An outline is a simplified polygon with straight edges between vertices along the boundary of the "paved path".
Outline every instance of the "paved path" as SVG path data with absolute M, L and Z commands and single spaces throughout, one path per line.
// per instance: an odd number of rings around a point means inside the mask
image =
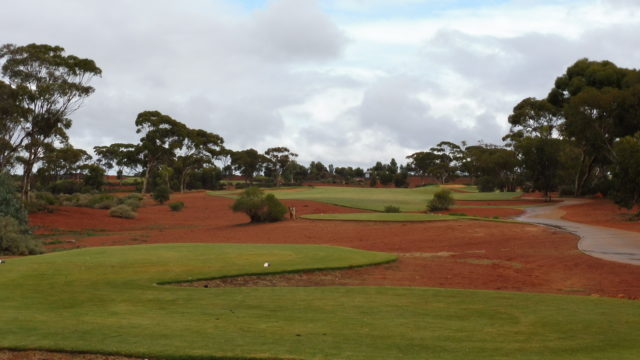
M 578 244 L 578 248 L 583 252 L 589 255 L 602 259 L 619 262 L 640 265 L 640 233 L 573 222 L 565 220 L 561 218 L 566 212 L 559 207 L 587 202 L 589 200 L 567 200 L 554 205 L 527 208 L 524 214 L 516 218 L 518 220 L 533 223 L 556 227 L 578 235 L 581 239 Z

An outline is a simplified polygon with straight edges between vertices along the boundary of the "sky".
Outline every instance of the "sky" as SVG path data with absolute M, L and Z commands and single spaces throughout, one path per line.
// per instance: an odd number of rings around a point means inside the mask
M 294 0 L 109 0 L 8 0 L 3 2 L 3 19 L 0 23 L 0 44 L 43 43 L 65 47 L 67 54 L 93 59 L 104 73 L 92 81 L 95 91 L 73 115 L 69 134 L 72 145 L 89 150 L 98 145 L 138 141 L 134 123 L 137 113 L 155 109 L 191 127 L 221 134 L 227 147 L 236 150 L 252 148 L 263 151 L 270 147 L 286 146 L 299 155 L 298 162 L 322 161 L 325 165 L 370 167 L 377 161 L 388 162 L 392 157 L 404 164 L 406 155 L 427 150 L 441 141 L 502 144 L 501 138 L 510 130 L 507 119 L 514 106 L 525 97 L 545 97 L 557 77 L 578 59 L 608 60 L 627 68 L 640 68 L 640 0 Z

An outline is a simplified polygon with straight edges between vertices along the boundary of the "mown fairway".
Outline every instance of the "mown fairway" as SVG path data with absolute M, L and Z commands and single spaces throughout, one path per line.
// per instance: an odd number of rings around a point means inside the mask
M 382 211 L 386 205 L 398 206 L 402 211 L 421 211 L 425 209 L 427 201 L 431 199 L 434 193 L 442 189 L 438 186 L 429 186 L 425 187 L 408 189 L 402 188 L 364 188 L 330 187 L 301 188 L 294 191 L 289 190 L 281 191 L 276 190 L 272 192 L 280 199 L 313 200 L 348 207 L 378 211 Z M 489 193 L 471 192 L 465 193 L 451 192 L 456 200 L 510 200 L 522 193 L 516 192 L 495 192 Z
M 377 213 L 352 213 L 330 214 L 312 214 L 302 216 L 303 218 L 317 220 L 329 220 L 352 221 L 390 221 L 395 222 L 418 221 L 432 221 L 455 220 L 473 220 L 488 221 L 511 222 L 516 222 L 512 220 L 508 220 L 484 218 L 469 216 L 431 214 L 419 213 Z
M 640 349 L 637 337 L 640 332 L 640 306 L 639 302 L 614 299 L 482 291 L 373 287 L 285 288 L 233 288 L 219 289 L 185 288 L 154 285 L 159 282 L 265 272 L 262 262 L 269 261 L 274 265 L 266 270 L 273 272 L 314 268 L 350 266 L 393 260 L 391 255 L 325 246 L 220 245 L 185 244 L 181 245 L 151 245 L 84 249 L 11 260 L 0 267 L 0 347 L 129 354 L 149 357 L 181 359 L 241 358 L 356 359 L 636 359 Z

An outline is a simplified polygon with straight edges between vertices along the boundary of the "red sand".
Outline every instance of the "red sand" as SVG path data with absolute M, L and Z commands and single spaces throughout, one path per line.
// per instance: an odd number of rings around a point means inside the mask
M 100 229 L 106 233 L 100 236 L 66 235 L 60 238 L 75 241 L 54 246 L 75 247 L 153 243 L 197 242 L 223 243 L 323 244 L 394 253 L 399 254 L 399 261 L 392 264 L 344 271 L 342 284 L 361 285 L 418 286 L 501 290 L 640 298 L 640 267 L 596 259 L 578 251 L 576 245 L 578 239 L 574 235 L 541 226 L 474 221 L 403 223 L 313 221 L 302 219 L 269 224 L 250 225 L 246 216 L 229 210 L 232 200 L 199 193 L 175 194 L 173 200 L 183 200 L 186 205 L 182 212 L 171 212 L 167 206 L 151 206 L 140 209 L 138 218 L 133 220 L 110 218 L 105 210 L 62 208 L 52 214 L 38 214 L 31 217 L 32 224 L 43 227 L 39 232 L 55 229 L 73 230 Z M 286 201 L 287 205 L 296 207 L 298 215 L 313 213 L 350 212 L 355 210 L 309 201 Z M 502 216 L 504 211 L 513 210 L 498 208 L 466 208 L 461 210 L 469 214 L 482 211 L 484 216 Z M 483 202 L 497 205 L 501 203 Z
M 581 204 L 560 207 L 567 213 L 562 218 L 566 220 L 599 226 L 615 228 L 628 231 L 640 232 L 640 221 L 629 221 L 630 215 L 637 213 L 640 209 L 637 207 L 631 210 L 620 208 L 609 200 L 603 199 L 592 199 L 585 203 Z

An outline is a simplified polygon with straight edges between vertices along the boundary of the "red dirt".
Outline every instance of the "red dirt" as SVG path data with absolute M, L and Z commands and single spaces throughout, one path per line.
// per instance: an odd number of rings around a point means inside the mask
M 81 230 L 89 228 L 105 229 L 105 235 L 86 236 L 81 233 L 64 235 L 62 239 L 76 241 L 54 246 L 59 247 L 77 247 L 150 243 L 201 242 L 209 243 L 324 244 L 399 254 L 399 260 L 392 264 L 342 271 L 338 285 L 428 286 L 434 287 L 501 290 L 587 295 L 596 295 L 632 298 L 640 298 L 640 267 L 600 260 L 577 251 L 577 236 L 540 226 L 476 221 L 401 223 L 312 221 L 302 219 L 269 224 L 249 225 L 247 216 L 229 211 L 231 199 L 209 196 L 203 193 L 190 193 L 184 195 L 176 194 L 173 199 L 185 201 L 186 206 L 182 212 L 171 212 L 167 206 L 151 206 L 140 209 L 138 218 L 134 220 L 111 219 L 104 210 L 64 208 L 54 214 L 39 214 L 31 217 L 32 224 L 44 227 L 39 232 L 49 229 Z M 355 210 L 309 201 L 286 201 L 287 205 L 296 207 L 298 215 L 313 213 L 350 212 Z M 471 208 L 462 210 L 493 211 L 506 211 L 500 208 Z
M 566 213 L 562 218 L 566 220 L 592 225 L 615 228 L 628 231 L 640 232 L 640 221 L 629 221 L 630 216 L 640 211 L 640 208 L 637 207 L 631 210 L 620 208 L 609 200 L 603 199 L 592 199 L 585 203 L 561 207 Z

